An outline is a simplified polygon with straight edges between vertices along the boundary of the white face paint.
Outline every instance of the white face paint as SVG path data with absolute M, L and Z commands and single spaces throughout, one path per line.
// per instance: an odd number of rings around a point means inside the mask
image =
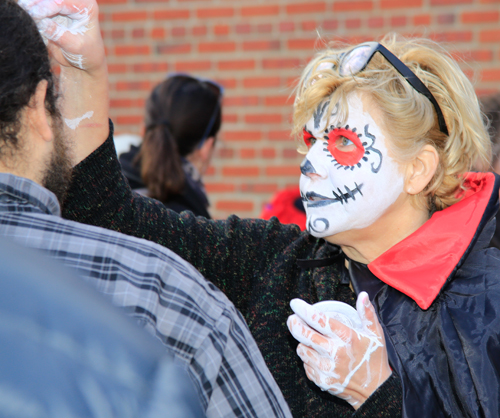
M 348 97 L 349 117 L 341 126 L 338 122 L 338 104 L 334 109 L 331 115 L 327 115 L 329 101 L 321 103 L 311 119 L 307 122 L 304 132 L 304 139 L 310 148 L 301 166 L 300 190 L 307 216 L 307 230 L 316 237 L 328 237 L 348 230 L 365 228 L 374 223 L 396 200 L 403 191 L 404 176 L 399 172 L 397 163 L 389 156 L 386 144 L 387 140 L 383 135 L 380 128 L 369 113 L 363 111 L 363 103 L 359 94 L 351 93 Z

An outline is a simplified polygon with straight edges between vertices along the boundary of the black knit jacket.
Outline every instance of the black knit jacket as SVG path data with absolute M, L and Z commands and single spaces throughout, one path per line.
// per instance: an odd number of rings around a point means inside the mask
M 281 389 L 295 417 L 401 417 L 402 396 L 400 378 L 394 374 L 355 412 L 349 404 L 319 389 L 307 379 L 301 361 L 295 351 L 298 343 L 287 330 L 286 320 L 292 313 L 288 303 L 294 298 L 300 298 L 310 303 L 334 299 L 354 305 L 355 295 L 346 280 L 342 280 L 344 262 L 340 259 L 323 267 L 298 266 L 297 260 L 332 259 L 339 254 L 339 249 L 321 239 L 317 239 L 295 226 L 280 224 L 276 219 L 269 221 L 250 219 L 243 220 L 233 215 L 223 221 L 210 220 L 185 212 L 181 215 L 166 209 L 160 202 L 133 193 L 122 176 L 111 135 L 105 143 L 75 168 L 73 181 L 62 212 L 65 218 L 111 229 L 156 242 L 171 249 L 196 267 L 206 278 L 223 291 L 243 314 L 270 370 Z

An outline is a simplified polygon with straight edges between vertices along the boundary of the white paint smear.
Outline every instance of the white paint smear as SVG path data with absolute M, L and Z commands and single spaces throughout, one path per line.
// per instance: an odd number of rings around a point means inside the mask
M 68 119 L 64 118 L 64 120 L 66 124 L 70 129 L 75 130 L 78 126 L 82 120 L 91 118 L 92 117 L 94 113 L 93 111 L 90 111 L 86 113 L 81 117 L 73 119 Z

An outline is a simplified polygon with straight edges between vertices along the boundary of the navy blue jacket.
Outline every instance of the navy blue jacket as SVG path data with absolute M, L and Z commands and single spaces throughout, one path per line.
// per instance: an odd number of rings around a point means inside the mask
M 368 265 L 351 262 L 350 277 L 357 294 L 362 290 L 368 291 L 384 328 L 391 367 L 401 376 L 403 393 L 403 417 L 499 417 L 500 412 L 500 251 L 495 248 L 487 248 L 495 229 L 495 217 L 499 204 L 500 177 L 491 173 L 470 173 L 467 182 L 470 187 L 463 200 L 442 211 L 438 212 L 421 228 Z

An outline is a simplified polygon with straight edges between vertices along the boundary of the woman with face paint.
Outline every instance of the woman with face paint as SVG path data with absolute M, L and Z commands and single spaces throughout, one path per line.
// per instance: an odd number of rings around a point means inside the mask
M 166 245 L 198 268 L 207 278 L 224 291 L 244 315 L 268 365 L 296 417 L 477 416 L 499 416 L 500 381 L 500 252 L 487 247 L 494 227 L 500 181 L 494 173 L 468 173 L 472 164 L 486 164 L 490 153 L 488 136 L 472 86 L 453 59 L 429 41 L 388 37 L 379 42 L 330 49 L 316 56 L 303 72 L 294 107 L 294 130 L 301 138 L 305 158 L 301 165 L 300 188 L 307 216 L 307 231 L 301 232 L 297 226 L 280 224 L 277 220 L 242 220 L 233 215 L 224 221 L 212 221 L 166 210 L 159 202 L 133 194 L 123 178 L 110 140 L 77 166 L 64 217 L 115 229 Z M 102 174 L 102 183 L 92 188 L 96 166 Z

